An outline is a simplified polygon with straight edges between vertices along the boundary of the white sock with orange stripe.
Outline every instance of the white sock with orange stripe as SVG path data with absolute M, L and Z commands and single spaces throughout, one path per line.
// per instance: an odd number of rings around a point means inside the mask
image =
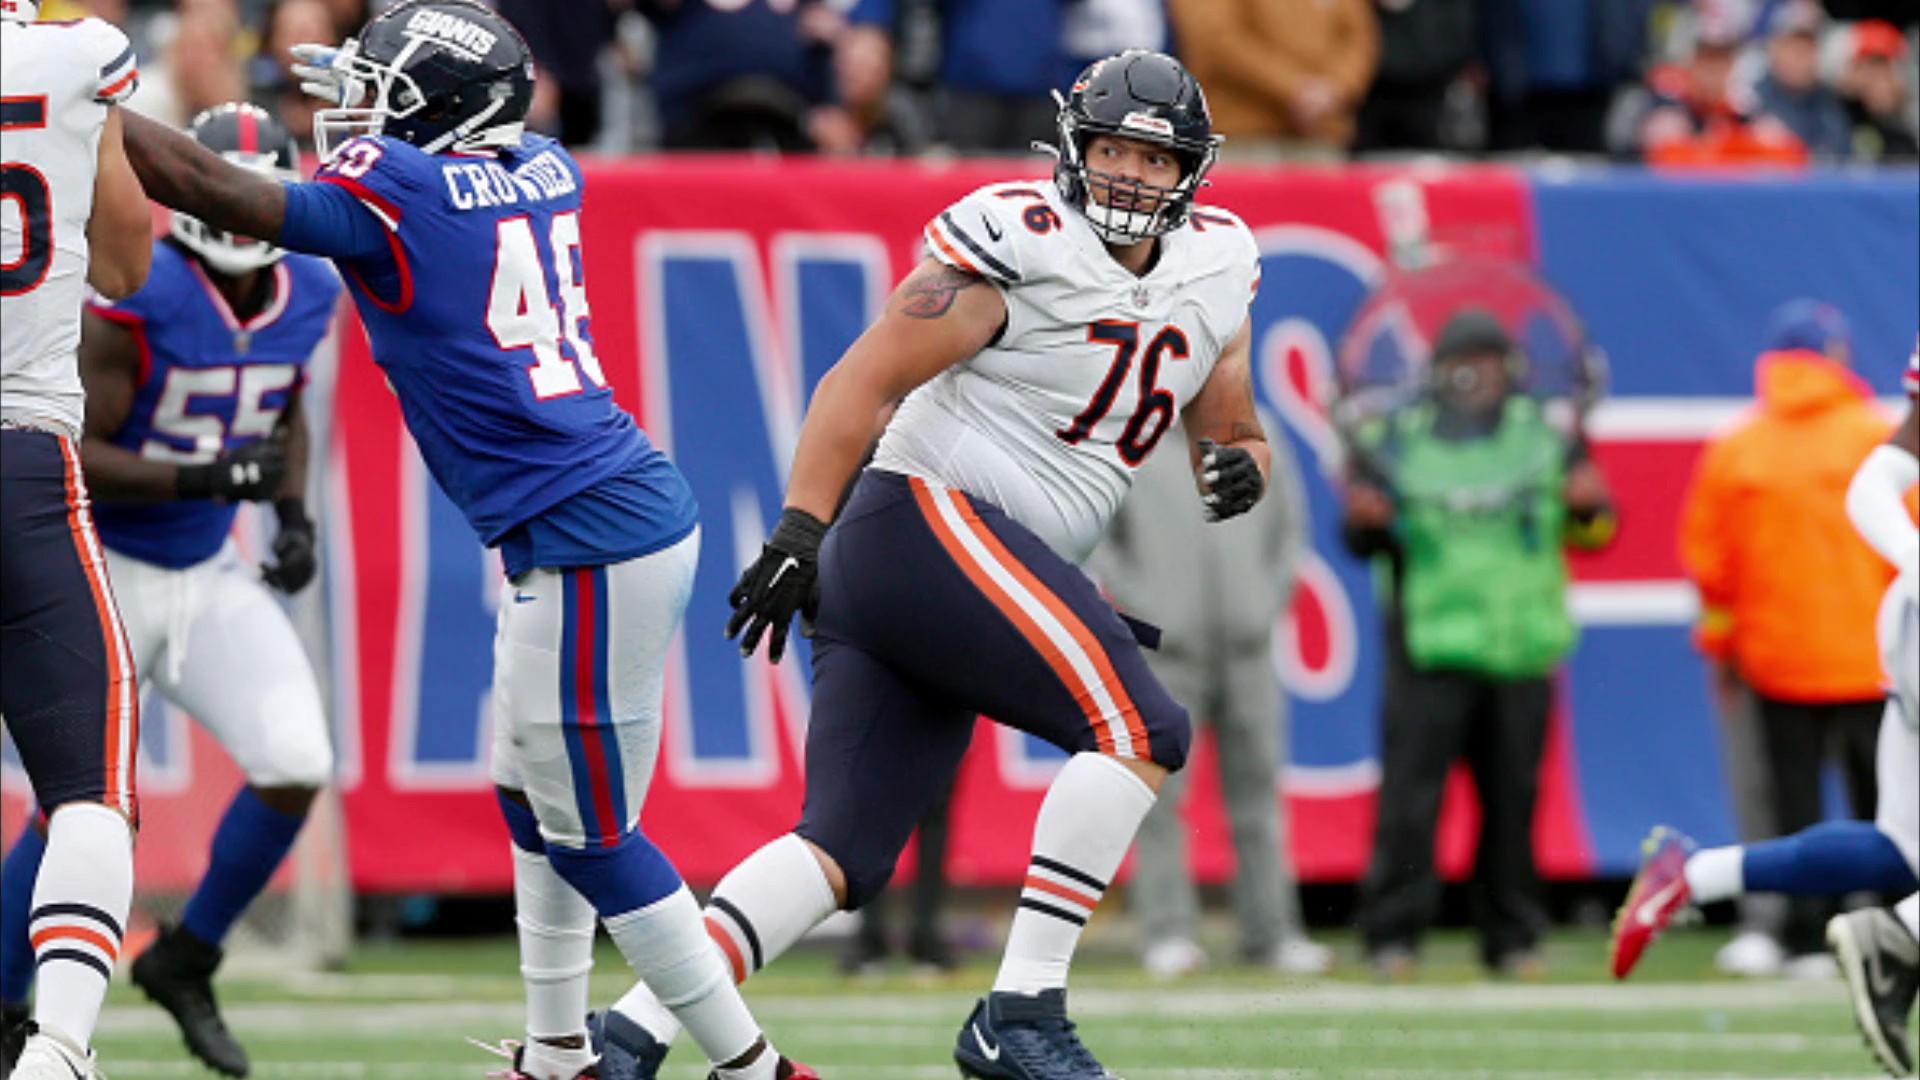
M 684 1025 L 710 1061 L 717 1064 L 732 1061 L 749 1051 L 761 1036 L 760 1028 L 742 1001 L 725 961 L 709 936 L 692 894 L 684 886 L 651 905 L 602 920 L 622 953 L 658 999 Z
M 90 1045 L 111 974 L 119 955 L 131 898 L 133 874 L 131 828 L 118 811 L 96 803 L 68 803 L 56 809 L 49 819 L 46 851 L 33 892 L 30 933 L 38 967 L 34 1019 L 40 1026 L 57 1031 L 82 1047 Z
M 789 949 L 808 931 L 832 914 L 838 905 L 827 876 L 805 841 L 791 832 L 763 846 L 727 874 L 714 891 L 705 913 L 707 931 L 739 983 Z M 614 1008 L 646 1029 L 658 1042 L 669 1043 L 678 1031 L 678 1024 L 644 983 L 617 1002 Z
M 1139 825 L 1156 800 L 1154 791 L 1121 762 L 1105 755 L 1083 751 L 1071 758 L 1050 787 L 1036 821 L 1032 861 L 993 990 L 1031 995 L 1065 987 L 1072 957 L 1085 925 L 1124 858 Z

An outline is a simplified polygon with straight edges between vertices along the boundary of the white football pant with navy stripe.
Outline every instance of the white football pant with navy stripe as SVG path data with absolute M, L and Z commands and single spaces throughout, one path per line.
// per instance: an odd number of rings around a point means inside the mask
M 669 649 L 689 600 L 698 559 L 699 530 L 677 544 L 649 555 L 608 566 L 559 570 L 538 568 L 503 586 L 496 629 L 493 698 L 495 734 L 492 774 L 496 785 L 526 793 L 546 843 L 572 848 L 611 847 L 638 821 L 656 761 L 663 718 L 663 690 Z

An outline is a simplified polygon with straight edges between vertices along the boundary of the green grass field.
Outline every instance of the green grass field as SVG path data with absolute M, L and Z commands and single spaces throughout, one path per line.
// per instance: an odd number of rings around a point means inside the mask
M 1840 984 L 1748 983 L 1717 979 L 1709 962 L 1723 932 L 1678 932 L 1653 951 L 1632 984 L 1617 987 L 1602 980 L 1605 938 L 1594 932 L 1563 933 L 1552 939 L 1548 980 L 1532 984 L 1482 982 L 1458 936 L 1437 940 L 1419 981 L 1388 987 L 1373 985 L 1356 965 L 1325 980 L 1290 980 L 1242 970 L 1223 970 L 1170 986 L 1146 981 L 1122 954 L 1095 955 L 1076 972 L 1071 1004 L 1090 1045 L 1127 1080 L 1269 1080 L 1280 1077 L 1865 1077 L 1876 1073 L 1848 1017 Z M 495 1061 L 463 1041 L 512 1036 L 521 1023 L 512 943 L 502 940 L 363 948 L 346 971 L 276 980 L 232 978 L 222 984 L 230 1023 L 251 1050 L 259 1080 L 478 1080 Z M 798 951 L 750 984 L 750 1001 L 783 1049 L 821 1068 L 828 1080 L 944 1080 L 957 1075 L 948 1057 L 955 1032 L 993 969 L 984 959 L 937 983 L 910 976 L 849 980 L 836 975 L 826 952 Z M 182 1051 L 169 1019 L 127 986 L 117 986 L 96 1040 L 112 1080 L 209 1076 Z M 602 1004 L 625 989 L 619 957 L 604 944 L 593 987 Z M 665 1075 L 672 1080 L 704 1078 L 690 1043 L 682 1040 Z

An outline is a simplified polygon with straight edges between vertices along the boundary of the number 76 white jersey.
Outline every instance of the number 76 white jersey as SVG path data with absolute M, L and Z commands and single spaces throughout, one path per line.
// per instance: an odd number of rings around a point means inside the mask
M 83 421 L 84 397 L 77 370 L 77 350 L 89 255 L 86 231 L 91 214 L 99 143 L 109 107 L 130 97 L 138 81 L 134 52 L 124 33 L 99 19 L 61 23 L 0 22 L 0 202 L 0 389 L 8 416 L 26 415 L 64 425 L 77 434 Z
M 1157 448 L 1168 428 L 1208 379 L 1221 352 L 1243 325 L 1259 281 L 1258 252 L 1251 233 L 1237 217 L 1223 210 L 1197 206 L 1187 223 L 1161 238 L 1159 258 L 1143 277 L 1119 265 L 1077 209 L 1064 202 L 1051 180 L 990 185 L 962 199 L 929 223 L 924 236 L 931 255 L 945 264 L 985 278 L 1004 293 L 1008 323 L 995 343 L 909 394 L 883 436 L 874 466 L 943 483 L 995 504 L 1070 561 L 1079 562 L 1096 546 L 1132 483 L 1133 471 Z

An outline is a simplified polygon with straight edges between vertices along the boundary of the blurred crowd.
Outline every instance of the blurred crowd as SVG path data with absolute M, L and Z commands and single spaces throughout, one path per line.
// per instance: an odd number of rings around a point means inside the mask
M 1569 154 L 1670 166 L 1914 161 L 1918 158 L 1920 6 L 1911 0 L 1322 0 L 488 0 L 522 29 L 542 67 L 533 123 L 572 146 L 613 153 L 685 149 L 745 149 L 824 154 L 1021 153 L 1052 134 L 1052 90 L 1064 88 L 1088 61 L 1126 46 L 1172 50 L 1202 79 L 1230 157 L 1252 161 L 1341 159 L 1350 156 Z M 145 77 L 133 107 L 179 123 L 209 105 L 245 96 L 276 111 L 304 139 L 313 113 L 288 73 L 292 43 L 342 41 L 391 0 L 50 0 L 46 17 L 95 13 L 126 28 L 140 52 Z

